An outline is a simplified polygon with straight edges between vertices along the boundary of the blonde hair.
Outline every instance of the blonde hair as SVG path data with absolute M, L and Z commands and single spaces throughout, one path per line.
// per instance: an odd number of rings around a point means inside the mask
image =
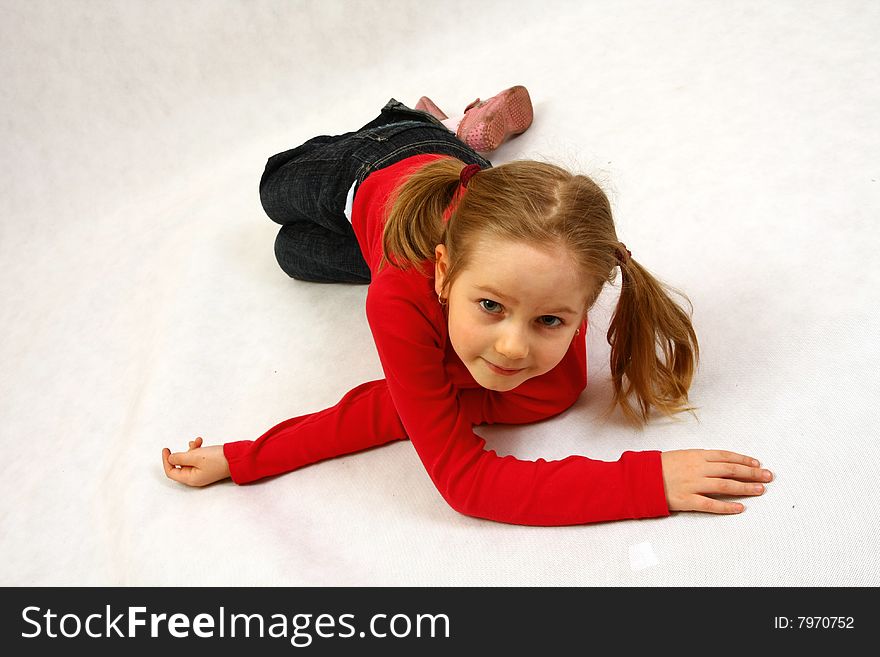
M 389 264 L 405 270 L 413 266 L 425 276 L 429 275 L 420 267 L 425 260 L 435 261 L 435 247 L 442 242 L 448 250 L 449 266 L 442 288 L 444 295 L 472 259 L 473 248 L 481 239 L 517 241 L 532 245 L 565 246 L 589 285 L 585 314 L 592 307 L 606 282 L 613 283 L 616 276 L 618 240 L 608 199 L 600 187 L 587 176 L 575 175 L 553 164 L 527 160 L 514 161 L 480 171 L 468 181 L 468 189 L 446 223 L 442 215 L 456 193 L 463 162 L 447 156 L 421 167 L 393 192 L 389 202 L 390 211 L 383 232 L 383 254 L 378 270 Z M 606 336 L 611 347 L 610 368 L 614 389 L 613 399 L 602 417 L 609 416 L 619 404 L 627 421 L 640 428 L 646 425 L 652 407 L 669 417 L 684 411 L 695 411 L 688 403 L 688 393 L 699 358 L 699 345 L 689 316 L 670 298 L 670 291 L 688 297 L 659 281 L 631 257 L 621 267 L 623 274 L 620 296 Z M 628 403 L 631 392 L 636 396 L 636 410 Z M 664 359 L 658 358 L 658 344 Z M 629 382 L 624 389 L 624 374 Z

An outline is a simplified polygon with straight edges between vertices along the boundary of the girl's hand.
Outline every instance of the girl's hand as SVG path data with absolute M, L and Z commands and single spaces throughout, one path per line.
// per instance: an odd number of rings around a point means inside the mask
M 165 472 L 169 478 L 181 483 L 191 486 L 203 486 L 230 477 L 228 463 L 224 455 L 222 445 L 201 447 L 203 438 L 199 437 L 189 443 L 189 448 L 188 452 L 173 453 L 167 448 L 162 449 L 162 459 Z
M 755 482 L 769 482 L 772 478 L 770 471 L 761 469 L 757 460 L 729 451 L 692 449 L 663 452 L 661 456 L 663 479 L 669 510 L 682 511 L 689 510 L 725 514 L 741 512 L 744 508 L 742 504 L 722 501 L 711 498 L 705 495 L 726 495 L 730 496 L 759 495 L 764 492 L 764 486 Z

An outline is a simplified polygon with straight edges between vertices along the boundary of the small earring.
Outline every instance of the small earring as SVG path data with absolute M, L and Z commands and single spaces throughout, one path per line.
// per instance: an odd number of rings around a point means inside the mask
M 575 336 L 578 336 L 580 333 L 580 329 L 578 329 L 580 328 L 576 329 Z
M 438 294 L 438 301 L 442 307 L 442 305 L 446 305 L 446 300 L 445 300 L 441 297 L 439 293 Z

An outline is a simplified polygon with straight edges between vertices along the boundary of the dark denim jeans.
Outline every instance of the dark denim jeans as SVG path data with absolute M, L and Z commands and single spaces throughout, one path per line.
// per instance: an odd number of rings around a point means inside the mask
M 451 155 L 468 164 L 477 163 L 484 169 L 493 166 L 430 114 L 409 108 L 392 97 L 375 119 L 356 131 L 334 136 L 318 136 L 293 149 L 272 156 L 268 160 L 259 185 L 261 203 L 268 216 L 282 226 L 275 241 L 275 255 L 283 271 L 295 279 L 314 282 L 370 283 L 371 273 L 362 255 L 352 227 L 344 213 L 347 191 L 356 180 L 356 189 L 370 173 L 416 154 L 431 153 Z

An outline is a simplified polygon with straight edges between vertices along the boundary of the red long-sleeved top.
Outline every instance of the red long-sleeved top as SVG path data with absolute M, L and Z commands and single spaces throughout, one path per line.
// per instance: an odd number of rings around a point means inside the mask
M 361 384 L 347 393 L 334 407 L 282 421 L 258 439 L 226 443 L 223 447 L 233 481 L 239 485 L 325 459 L 402 439 L 410 439 L 437 490 L 453 509 L 467 515 L 516 524 L 552 526 L 669 515 L 663 484 L 660 451 L 625 452 L 617 462 L 596 461 L 576 454 L 557 461 L 527 461 L 485 450 L 485 440 L 473 432 L 473 424 L 494 423 L 521 424 L 545 419 L 561 413 L 576 401 L 587 382 L 586 347 L 586 319 L 562 361 L 548 373 L 530 379 L 508 392 L 492 391 L 479 386 L 458 357 L 448 339 L 446 319 L 434 291 L 432 262 L 421 264 L 429 279 L 414 270 L 404 271 L 390 265 L 376 273 L 381 256 L 381 238 L 389 193 L 417 168 L 443 155 L 427 154 L 410 157 L 369 175 L 358 188 L 352 211 L 352 224 L 372 276 L 366 299 L 366 314 L 386 378 Z

